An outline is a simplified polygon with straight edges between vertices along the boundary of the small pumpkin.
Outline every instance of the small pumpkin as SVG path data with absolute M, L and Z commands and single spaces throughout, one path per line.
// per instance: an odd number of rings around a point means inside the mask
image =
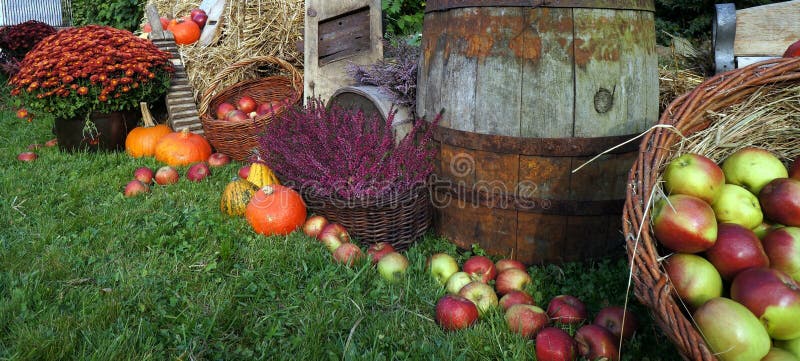
M 146 156 L 153 156 L 155 152 L 155 145 L 163 136 L 172 132 L 172 130 L 169 126 L 162 124 L 155 125 L 146 103 L 140 103 L 143 117 L 144 126 L 134 128 L 128 134 L 125 141 L 125 149 L 128 154 L 135 158 Z
M 248 204 L 245 211 L 245 217 L 251 226 L 257 233 L 267 235 L 286 235 L 302 226 L 306 218 L 307 212 L 305 204 L 300 194 L 291 188 L 276 184 L 264 186 L 256 192 Z
M 201 33 L 199 25 L 193 21 L 184 19 L 174 19 L 170 21 L 167 29 L 173 33 L 176 44 L 181 45 L 191 44 L 199 40 Z
M 211 147 L 205 137 L 190 132 L 186 129 L 179 132 L 172 132 L 162 137 L 156 145 L 155 150 L 155 156 L 158 161 L 163 162 L 171 166 L 182 166 L 197 162 L 205 162 L 211 154 Z
M 246 180 L 237 177 L 226 185 L 220 201 L 220 208 L 223 213 L 232 216 L 240 216 L 245 214 L 246 207 L 253 196 L 259 189 L 256 185 Z
M 271 169 L 264 163 L 255 162 L 250 165 L 250 171 L 247 180 L 259 187 L 276 184 L 280 185 L 279 181 Z

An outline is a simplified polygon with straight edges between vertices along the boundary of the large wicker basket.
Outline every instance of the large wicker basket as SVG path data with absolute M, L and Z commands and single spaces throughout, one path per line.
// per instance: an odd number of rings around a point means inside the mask
M 626 240 L 628 257 L 631 263 L 635 296 L 644 304 L 650 308 L 660 328 L 678 348 L 684 358 L 688 360 L 717 360 L 690 319 L 688 311 L 677 299 L 660 262 L 667 253 L 659 247 L 651 232 L 649 206 L 664 166 L 678 154 L 673 154 L 673 146 L 679 143 L 683 137 L 708 128 L 717 118 L 707 116 L 710 112 L 721 113 L 728 107 L 746 100 L 757 91 L 766 86 L 796 85 L 800 80 L 800 58 L 782 58 L 765 61 L 718 75 L 708 79 L 691 91 L 674 100 L 663 113 L 658 123 L 664 127 L 657 127 L 645 134 L 641 142 L 639 155 L 629 174 L 627 197 L 623 214 L 623 227 Z
M 284 60 L 271 56 L 260 56 L 239 61 L 228 66 L 216 76 L 202 97 L 199 109 L 206 138 L 217 151 L 224 153 L 237 160 L 245 160 L 253 153 L 253 149 L 258 147 L 257 136 L 274 117 L 280 114 L 280 110 L 274 113 L 266 114 L 249 120 L 229 121 L 216 119 L 215 114 L 218 105 L 224 102 L 235 104 L 243 95 L 249 95 L 259 103 L 277 100 L 288 106 L 296 104 L 302 97 L 303 81 L 302 76 L 294 66 Z M 267 64 L 277 65 L 288 75 L 277 75 L 256 79 L 244 80 L 217 92 L 219 85 L 234 73 L 244 68 Z
M 432 218 L 432 205 L 427 187 L 421 186 L 410 190 L 379 199 L 359 200 L 348 200 L 331 196 L 319 196 L 308 190 L 300 190 L 302 194 L 310 213 L 321 215 L 333 222 L 339 223 L 345 227 L 350 235 L 366 246 L 380 242 L 386 242 L 392 245 L 395 249 L 404 250 L 425 234 L 431 224 Z

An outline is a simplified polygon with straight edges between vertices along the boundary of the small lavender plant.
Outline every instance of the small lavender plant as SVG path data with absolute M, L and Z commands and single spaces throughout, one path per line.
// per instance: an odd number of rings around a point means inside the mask
M 416 86 L 418 62 L 420 54 L 419 46 L 412 45 L 402 39 L 397 39 L 385 42 L 385 46 L 387 58 L 367 66 L 361 66 L 350 63 L 346 69 L 349 75 L 359 84 L 377 86 L 385 93 L 389 95 L 395 104 L 415 109 L 416 103 Z
M 268 124 L 259 139 L 259 155 L 287 184 L 303 191 L 310 191 L 319 196 L 330 196 L 345 199 L 374 199 L 399 194 L 424 184 L 434 168 L 432 162 L 435 151 L 431 143 L 433 127 L 420 118 L 415 120 L 413 130 L 396 145 L 392 131 L 393 111 L 385 121 L 379 116 L 367 116 L 361 111 L 342 108 L 336 105 L 326 108 L 321 100 L 310 99 L 307 106 L 291 108 Z M 438 123 L 438 117 L 432 123 Z

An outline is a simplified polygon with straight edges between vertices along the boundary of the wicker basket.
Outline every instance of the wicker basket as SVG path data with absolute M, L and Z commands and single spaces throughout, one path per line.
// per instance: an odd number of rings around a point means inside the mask
M 215 119 L 215 111 L 218 105 L 224 102 L 235 104 L 242 95 L 249 95 L 259 103 L 275 100 L 281 101 L 288 105 L 295 105 L 302 97 L 303 81 L 302 76 L 294 66 L 284 60 L 271 56 L 261 56 L 242 60 L 230 65 L 217 75 L 202 97 L 199 110 L 205 135 L 213 147 L 218 151 L 226 154 L 237 160 L 245 160 L 253 153 L 253 149 L 258 146 L 257 136 L 272 119 L 282 111 L 268 114 L 251 119 L 238 121 L 228 121 Z M 246 80 L 237 83 L 218 92 L 216 91 L 219 84 L 233 73 L 240 69 L 262 64 L 271 64 L 276 65 L 283 69 L 289 76 L 276 75 L 265 78 Z
M 676 128 L 656 128 L 644 135 L 640 147 L 639 155 L 629 174 L 627 196 L 623 216 L 623 227 L 626 238 L 628 256 L 631 263 L 635 294 L 638 300 L 650 308 L 659 326 L 676 346 L 686 360 L 717 360 L 688 316 L 688 312 L 676 298 L 669 281 L 660 263 L 661 257 L 666 254 L 657 244 L 650 227 L 649 201 L 664 167 L 676 154 L 672 153 L 673 146 L 681 142 L 681 134 L 685 136 L 707 128 L 713 120 L 705 115 L 709 112 L 719 112 L 730 106 L 744 101 L 763 86 L 787 84 L 793 84 L 800 81 L 800 58 L 779 58 L 765 61 L 718 75 L 708 79 L 691 91 L 674 100 L 662 114 L 658 124 L 671 125 Z
M 427 187 L 418 187 L 405 192 L 380 199 L 364 200 L 347 200 L 340 198 L 319 196 L 307 190 L 300 190 L 310 212 L 323 216 L 331 222 L 335 222 L 344 226 L 350 235 L 364 245 L 368 245 L 380 242 L 386 242 L 392 245 L 395 249 L 404 250 L 425 234 L 431 224 L 432 216 L 432 205 Z

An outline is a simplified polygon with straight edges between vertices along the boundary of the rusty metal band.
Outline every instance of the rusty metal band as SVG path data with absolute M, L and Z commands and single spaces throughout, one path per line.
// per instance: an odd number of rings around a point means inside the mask
M 508 136 L 475 133 L 438 126 L 434 132 L 434 139 L 441 143 L 466 149 L 508 154 L 517 154 L 533 156 L 561 156 L 565 157 L 594 156 L 606 151 L 610 154 L 622 154 L 637 151 L 639 146 L 639 142 L 631 141 L 623 145 L 622 144 L 638 135 L 631 135 L 578 138 L 527 138 Z M 620 147 L 607 151 L 616 146 Z
M 655 12 L 654 0 L 427 0 L 426 5 L 425 12 L 441 11 L 459 8 L 474 7 L 538 7 L 561 8 L 585 8 L 608 9 L 649 11 Z
M 441 208 L 450 205 L 457 200 L 466 202 L 468 206 L 478 206 L 486 208 L 513 210 L 530 213 L 567 216 L 590 216 L 619 215 L 624 205 L 624 199 L 600 200 L 563 200 L 528 197 L 500 192 L 493 192 L 474 187 L 468 187 L 462 182 L 455 182 L 444 179 L 440 179 L 431 184 L 432 190 L 432 202 L 434 207 Z

